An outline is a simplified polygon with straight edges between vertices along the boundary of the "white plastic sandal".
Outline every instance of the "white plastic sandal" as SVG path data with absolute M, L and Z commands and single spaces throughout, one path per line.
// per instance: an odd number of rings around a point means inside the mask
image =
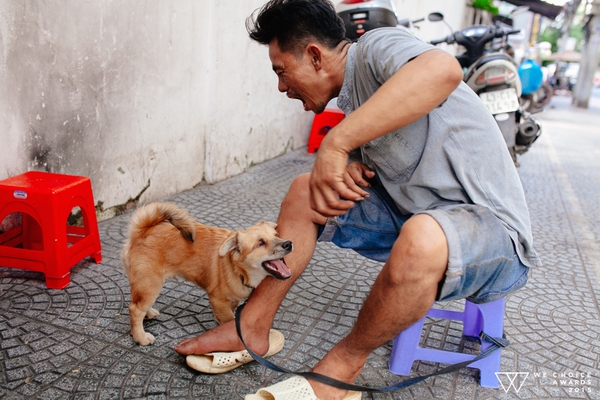
M 209 374 L 221 374 L 232 370 L 253 360 L 252 356 L 245 350 L 234 352 L 218 352 L 208 353 L 201 355 L 188 355 L 186 358 L 187 365 L 197 371 Z M 285 339 L 283 334 L 277 330 L 271 329 L 269 335 L 269 350 L 263 357 L 271 356 L 281 351 L 284 345 Z
M 266 388 L 261 388 L 254 394 L 245 395 L 245 400 L 318 400 L 318 399 L 308 381 L 305 377 L 295 376 L 275 384 Z M 360 400 L 362 396 L 361 392 L 350 391 L 344 398 L 344 400 Z

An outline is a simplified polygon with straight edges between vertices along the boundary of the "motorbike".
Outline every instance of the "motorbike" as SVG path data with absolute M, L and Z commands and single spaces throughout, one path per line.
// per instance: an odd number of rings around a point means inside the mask
M 346 37 L 354 42 L 367 31 L 382 27 L 394 27 L 398 25 L 398 18 L 393 4 L 391 0 L 344 0 L 335 6 L 336 12 L 343 20 L 346 30 Z
M 526 58 L 519 64 L 518 72 L 522 85 L 522 94 L 520 100 L 522 107 L 527 111 L 533 114 L 543 111 L 545 107 L 550 101 L 553 95 L 553 88 L 549 83 L 544 81 L 542 70 L 540 65 L 532 59 Z
M 517 156 L 525 153 L 541 134 L 541 126 L 521 104 L 522 84 L 518 72 L 518 65 L 510 54 L 506 51 L 508 36 L 521 31 L 503 26 L 497 22 L 492 25 L 475 25 L 456 31 L 442 39 L 430 41 L 434 45 L 443 43 L 452 44 L 459 44 L 465 48 L 465 52 L 456 56 L 464 71 L 463 79 L 467 84 L 481 99 L 493 115 L 502 133 L 510 153 L 516 166 L 518 166 Z M 440 13 L 432 13 L 427 17 L 431 21 L 442 21 L 444 16 Z
M 417 24 L 425 20 L 425 18 L 420 18 L 415 20 L 405 19 L 398 19 L 394 6 L 391 0 L 344 0 L 335 5 L 336 13 L 341 17 L 344 22 L 346 30 L 346 37 L 355 43 L 365 32 L 376 28 L 387 27 L 404 26 L 412 32 L 419 28 Z

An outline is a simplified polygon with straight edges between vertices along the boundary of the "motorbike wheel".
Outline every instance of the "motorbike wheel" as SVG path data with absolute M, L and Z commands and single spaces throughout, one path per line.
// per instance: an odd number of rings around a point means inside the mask
M 520 103 L 522 108 L 526 111 L 531 113 L 531 110 L 533 106 L 534 102 L 534 95 L 532 94 L 528 94 L 526 95 L 521 95 Z
M 548 83 L 544 82 L 543 84 L 537 92 L 540 94 L 535 105 L 536 108 L 543 109 L 550 101 L 553 95 L 553 89 Z
M 534 113 L 542 111 L 545 107 L 550 101 L 553 95 L 554 90 L 548 83 L 544 83 L 537 91 L 531 94 L 521 96 L 521 105 L 523 109 L 530 113 Z

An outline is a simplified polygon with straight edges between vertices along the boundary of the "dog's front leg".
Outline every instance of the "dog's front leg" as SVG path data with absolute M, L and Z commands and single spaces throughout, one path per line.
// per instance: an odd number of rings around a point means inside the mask
M 239 304 L 239 301 L 231 301 L 231 309 L 233 314 L 235 315 L 235 311 L 237 308 Z
M 211 305 L 215 319 L 220 324 L 230 321 L 234 319 L 234 314 L 231 307 L 231 303 L 229 299 L 224 299 L 209 297 L 209 301 Z

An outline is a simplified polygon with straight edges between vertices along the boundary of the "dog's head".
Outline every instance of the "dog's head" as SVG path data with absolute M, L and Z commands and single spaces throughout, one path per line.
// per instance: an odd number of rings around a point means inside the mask
M 277 236 L 276 224 L 271 222 L 261 222 L 245 230 L 239 230 L 231 233 L 219 249 L 219 255 L 222 257 L 230 254 L 233 262 L 238 266 L 244 269 L 248 275 L 249 281 L 247 284 L 254 286 L 268 274 L 280 279 L 287 279 L 291 276 L 291 272 L 283 258 L 293 250 L 292 242 L 288 240 L 282 239 Z

